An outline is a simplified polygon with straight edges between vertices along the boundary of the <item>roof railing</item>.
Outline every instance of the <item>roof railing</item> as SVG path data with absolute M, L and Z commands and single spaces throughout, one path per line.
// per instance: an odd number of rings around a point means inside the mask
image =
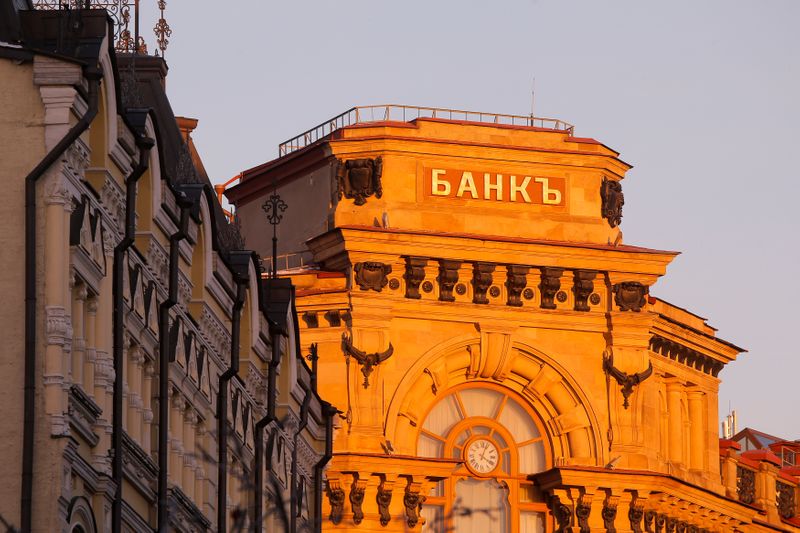
M 517 126 L 547 129 L 566 132 L 572 135 L 574 131 L 573 125 L 558 119 L 539 117 L 528 115 L 512 115 L 440 108 L 387 104 L 385 105 L 361 106 L 354 107 L 280 144 L 278 150 L 281 157 L 306 147 L 330 136 L 334 131 L 348 126 L 381 122 L 408 122 L 421 118 L 430 118 Z

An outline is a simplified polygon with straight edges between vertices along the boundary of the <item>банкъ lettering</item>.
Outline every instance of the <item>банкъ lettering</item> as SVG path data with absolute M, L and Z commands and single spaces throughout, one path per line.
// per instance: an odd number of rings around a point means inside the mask
M 456 170 L 437 168 L 424 168 L 425 194 L 434 197 L 446 197 L 550 205 L 563 205 L 565 182 L 564 178 L 540 177 L 514 173 L 480 172 L 465 170 Z

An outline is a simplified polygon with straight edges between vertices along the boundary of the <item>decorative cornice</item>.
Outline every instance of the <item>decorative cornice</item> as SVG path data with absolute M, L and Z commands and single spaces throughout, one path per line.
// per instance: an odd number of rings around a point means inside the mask
M 724 367 L 724 363 L 711 357 L 666 338 L 659 335 L 653 335 L 650 340 L 650 349 L 654 352 L 702 373 L 717 377 L 719 373 Z

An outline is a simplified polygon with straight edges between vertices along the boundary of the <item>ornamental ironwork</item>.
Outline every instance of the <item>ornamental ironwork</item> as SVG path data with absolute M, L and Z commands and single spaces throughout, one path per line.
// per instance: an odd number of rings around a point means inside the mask
M 748 504 L 753 504 L 755 501 L 755 472 L 737 465 L 737 490 L 739 501 Z
M 796 514 L 795 495 L 796 488 L 791 485 L 777 480 L 776 485 L 776 503 L 779 515 L 785 519 L 789 519 L 794 518 Z

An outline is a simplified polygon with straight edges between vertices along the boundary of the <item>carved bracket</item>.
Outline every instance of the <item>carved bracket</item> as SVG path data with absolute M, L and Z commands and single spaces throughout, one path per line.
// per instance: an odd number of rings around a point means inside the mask
M 345 491 L 341 488 L 339 479 L 328 479 L 328 496 L 331 509 L 329 518 L 333 523 L 337 525 L 341 523 L 345 498 Z
M 380 517 L 380 522 L 382 526 L 386 526 L 390 522 L 391 518 L 390 510 L 389 510 L 392 498 L 393 482 L 383 481 L 378 487 L 376 498 L 376 500 Z
M 419 291 L 420 286 L 425 277 L 425 267 L 427 264 L 427 258 L 419 257 L 406 257 L 405 270 L 404 276 L 406 283 L 406 298 L 417 299 L 421 298 Z
M 527 283 L 527 275 L 530 269 L 530 267 L 519 265 L 508 265 L 507 270 L 507 279 L 505 283 L 508 295 L 507 305 L 517 307 L 522 306 L 522 302 L 520 296 Z
M 615 522 L 617 511 L 618 502 L 619 498 L 614 496 L 610 496 L 604 501 L 604 505 L 601 514 L 607 533 L 616 533 Z
M 495 269 L 495 265 L 487 263 L 477 262 L 473 264 L 473 277 L 471 283 L 473 287 L 473 303 L 480 304 L 488 304 L 489 301 L 486 295 L 488 290 L 492 283 L 493 277 L 492 275 Z
M 643 533 L 642 522 L 644 515 L 644 503 L 642 499 L 636 498 L 630 505 L 628 515 L 631 529 L 633 533 Z
M 373 290 L 380 293 L 388 283 L 388 276 L 392 271 L 391 265 L 375 262 L 368 261 L 354 264 L 355 282 L 362 291 Z
M 364 500 L 367 481 L 366 479 L 362 480 L 363 479 L 355 478 L 350 491 L 349 498 L 353 514 L 353 520 L 356 525 L 360 524 L 363 520 L 364 516 L 362 505 Z
M 460 266 L 460 261 L 444 260 L 439 260 L 439 273 L 436 279 L 439 285 L 439 300 L 442 301 L 452 302 L 456 300 L 452 294 L 454 286 L 458 281 L 458 270 Z
M 615 301 L 621 311 L 629 311 L 640 312 L 642 308 L 646 305 L 646 296 L 649 290 L 649 287 L 639 282 L 622 282 L 614 285 L 612 289 L 615 296 Z
M 624 399 L 623 406 L 626 410 L 629 406 L 629 398 L 633 391 L 633 388 L 638 385 L 652 375 L 653 369 L 651 361 L 648 364 L 648 368 L 641 372 L 633 374 L 629 374 L 614 367 L 613 360 L 613 354 L 607 353 L 603 359 L 603 367 L 605 372 L 616 380 L 621 387 L 621 391 Z
M 346 356 L 351 356 L 355 358 L 362 367 L 361 371 L 364 376 L 364 380 L 363 384 L 364 388 L 369 388 L 369 378 L 375 366 L 388 359 L 393 353 L 393 346 L 389 342 L 389 347 L 383 352 L 367 353 L 354 347 L 351 340 L 346 333 L 342 333 L 342 349 Z
M 564 269 L 552 267 L 541 267 L 541 280 L 539 285 L 541 296 L 541 300 L 540 307 L 544 309 L 556 309 L 556 305 L 553 300 L 560 289 L 560 278 Z
M 621 183 L 608 179 L 604 177 L 602 184 L 601 183 L 602 216 L 607 219 L 609 226 L 613 228 L 617 226 L 621 223 L 622 215 L 622 208 L 624 204 L 624 198 Z
M 591 512 L 591 508 L 592 500 L 591 496 L 585 495 L 580 497 L 575 509 L 575 516 L 577 520 L 580 533 L 591 533 L 591 529 L 589 525 L 589 519 Z
M 381 182 L 382 172 L 382 158 L 378 157 L 374 159 L 358 159 L 346 161 L 338 161 L 337 175 L 338 193 L 339 200 L 343 197 L 354 200 L 355 205 L 364 205 L 367 198 L 373 195 L 377 198 L 382 198 L 382 186 Z
M 597 271 L 587 270 L 576 270 L 574 273 L 574 280 L 573 291 L 575 298 L 574 310 L 579 311 L 590 311 L 588 300 L 594 289 L 594 285 L 593 282 L 597 274 Z
M 419 521 L 421 509 L 426 497 L 420 493 L 421 485 L 417 483 L 410 482 L 406 487 L 403 501 L 406 515 L 406 521 L 409 528 L 414 528 Z
M 558 533 L 566 533 L 570 532 L 573 524 L 573 513 L 571 507 L 561 502 L 558 497 L 554 497 L 551 503 L 552 511 L 556 521 L 556 527 L 555 531 Z

